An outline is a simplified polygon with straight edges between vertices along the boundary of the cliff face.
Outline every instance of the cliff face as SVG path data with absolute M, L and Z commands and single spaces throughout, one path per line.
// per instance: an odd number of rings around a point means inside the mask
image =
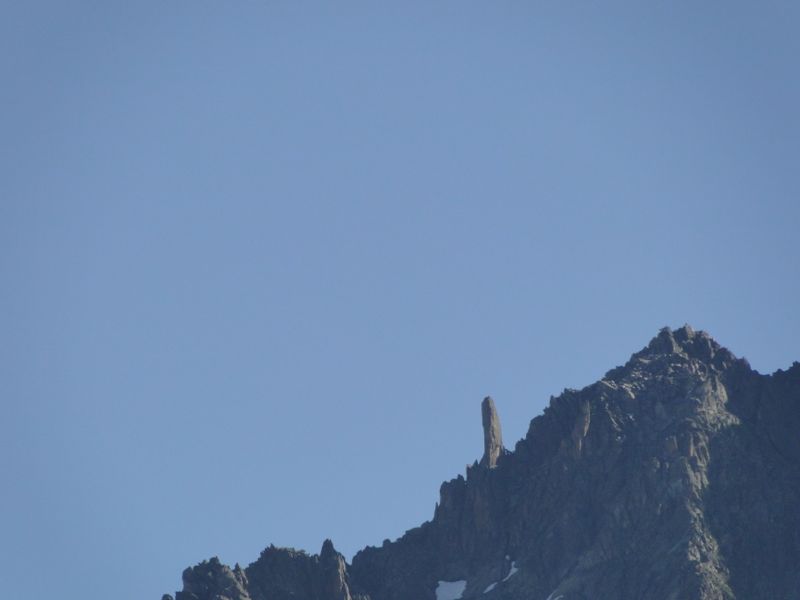
M 602 380 L 581 390 L 567 390 L 552 401 L 511 453 L 503 450 L 494 403 L 484 402 L 484 459 L 468 468 L 466 474 L 443 484 L 433 520 L 378 548 L 368 547 L 357 554 L 349 567 L 328 541 L 318 557 L 272 547 L 245 570 L 228 568 L 213 559 L 184 572 L 184 588 L 176 600 L 438 600 L 479 597 L 488 600 L 677 599 L 800 598 L 800 370 L 800 363 L 771 375 L 761 375 L 703 333 L 685 327 L 675 331 L 665 329 L 623 366 L 610 370 Z

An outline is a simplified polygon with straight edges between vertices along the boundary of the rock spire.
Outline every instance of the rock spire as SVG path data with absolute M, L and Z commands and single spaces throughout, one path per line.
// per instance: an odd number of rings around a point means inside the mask
M 484 452 L 481 462 L 482 465 L 492 468 L 496 466 L 498 457 L 503 451 L 502 436 L 500 422 L 493 400 L 490 396 L 486 396 L 481 404 L 483 429 L 484 435 Z

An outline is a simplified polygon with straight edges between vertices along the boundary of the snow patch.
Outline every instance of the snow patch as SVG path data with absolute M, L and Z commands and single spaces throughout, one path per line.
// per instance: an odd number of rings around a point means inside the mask
M 509 572 L 506 576 L 501 582 L 505 582 L 515 574 L 517 573 L 519 569 L 516 565 L 515 561 L 511 563 L 511 568 Z M 558 599 L 553 599 L 556 600 Z
M 467 584 L 466 580 L 461 580 L 452 582 L 442 581 L 438 581 L 436 592 L 436 600 L 459 600 L 462 596 Z
M 482 593 L 485 594 L 493 590 L 499 583 L 503 583 L 509 579 L 518 572 L 518 568 L 515 561 L 512 561 L 510 571 L 501 581 L 492 583 L 488 586 L 486 588 Z M 506 559 L 507 560 L 511 559 L 507 554 Z M 547 600 L 554 600 L 550 598 L 549 598 Z M 559 599 L 554 599 L 555 600 Z

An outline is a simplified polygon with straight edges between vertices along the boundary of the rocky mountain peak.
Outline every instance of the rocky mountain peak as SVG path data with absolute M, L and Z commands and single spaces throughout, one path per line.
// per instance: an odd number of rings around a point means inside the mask
M 531 424 L 527 434 L 511 452 L 504 450 L 496 407 L 489 396 L 481 403 L 484 443 L 484 456 L 463 474 L 442 484 L 433 518 L 395 541 L 359 551 L 349 566 L 327 539 L 318 555 L 271 546 L 247 569 L 230 569 L 214 558 L 187 570 L 177 600 L 585 600 L 600 598 L 663 600 L 728 600 L 758 598 L 796 598 L 800 592 L 800 444 L 800 363 L 770 375 L 759 374 L 703 332 L 685 326 L 675 330 L 664 328 L 623 366 L 610 370 L 603 379 L 580 390 L 564 390 Z
M 634 354 L 634 358 L 643 358 L 664 355 L 676 355 L 686 358 L 704 362 L 710 365 L 717 365 L 725 361 L 729 363 L 736 360 L 735 356 L 728 350 L 720 345 L 706 331 L 696 331 L 690 325 L 685 325 L 674 331 L 667 327 L 662 328 L 659 332 L 641 352 Z
M 337 556 L 339 556 L 338 552 L 335 549 L 332 541 L 328 538 L 326 538 L 323 543 L 320 553 L 320 561 L 327 561 L 333 559 Z
M 691 326 L 685 325 L 675 331 L 666 326 L 641 350 L 633 354 L 625 365 L 612 369 L 605 374 L 604 381 L 615 381 L 624 379 L 648 378 L 674 375 L 677 370 L 686 370 L 705 373 L 708 377 L 714 373 L 719 374 L 737 365 L 749 371 L 749 365 L 745 359 L 738 359 L 732 352 L 718 344 L 707 332 L 694 330 Z
M 334 600 L 351 600 L 346 561 L 342 555 L 336 551 L 331 540 L 327 538 L 323 544 L 320 554 L 320 563 L 322 572 L 320 577 L 321 591 L 319 598 Z

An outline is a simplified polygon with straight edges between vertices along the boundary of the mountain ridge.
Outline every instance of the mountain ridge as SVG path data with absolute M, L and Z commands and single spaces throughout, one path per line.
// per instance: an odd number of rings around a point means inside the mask
M 792 508 L 800 503 L 800 363 L 764 376 L 704 333 L 686 325 L 676 330 L 665 328 L 623 365 L 611 369 L 598 381 L 578 390 L 566 389 L 530 422 L 527 434 L 509 451 L 502 448 L 499 419 L 489 397 L 483 403 L 484 457 L 467 468 L 466 473 L 443 483 L 432 519 L 379 547 L 368 546 L 355 554 L 350 565 L 328 539 L 318 556 L 270 546 L 246 569 L 226 567 L 215 558 L 183 571 L 183 589 L 175 600 L 454 600 L 480 597 L 487 600 L 623 598 L 704 599 L 787 597 L 800 593 L 800 576 L 792 566 L 800 563 L 800 519 Z

